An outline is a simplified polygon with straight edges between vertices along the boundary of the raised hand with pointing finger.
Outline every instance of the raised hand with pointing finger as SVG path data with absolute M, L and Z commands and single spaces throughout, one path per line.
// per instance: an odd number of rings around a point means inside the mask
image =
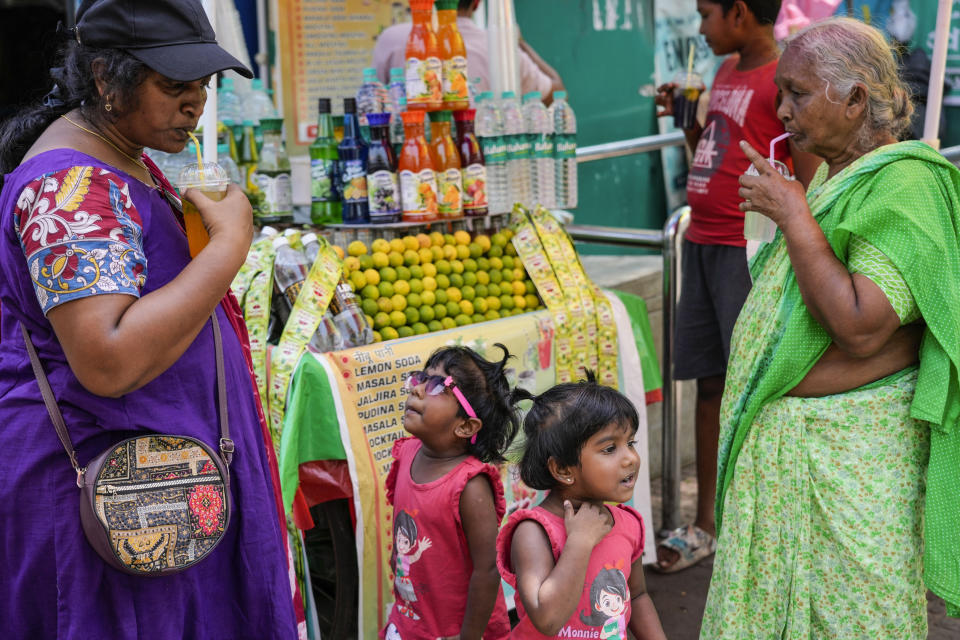
M 747 141 L 740 141 L 740 147 L 759 174 L 755 176 L 746 174 L 742 175 L 739 180 L 740 186 L 738 193 L 743 200 L 739 207 L 741 211 L 754 211 L 764 214 L 775 222 L 786 233 L 785 226 L 795 216 L 810 215 L 803 186 L 796 181 L 783 176 L 757 151 Z

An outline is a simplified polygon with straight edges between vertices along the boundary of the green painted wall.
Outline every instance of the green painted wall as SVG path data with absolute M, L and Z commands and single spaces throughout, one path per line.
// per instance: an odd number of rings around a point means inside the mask
M 651 0 L 515 0 L 517 19 L 524 39 L 561 74 L 578 121 L 578 146 L 585 146 L 643 136 L 657 133 L 653 98 L 640 96 L 641 87 L 654 83 L 654 41 L 652 4 Z M 661 228 L 667 216 L 659 152 L 580 164 L 579 169 L 579 206 L 575 213 L 575 223 L 638 228 Z M 586 245 L 580 249 L 585 253 L 626 253 L 622 248 Z

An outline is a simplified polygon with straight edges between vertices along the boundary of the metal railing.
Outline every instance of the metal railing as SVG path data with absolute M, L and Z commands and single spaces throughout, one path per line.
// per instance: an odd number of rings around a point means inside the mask
M 576 154 L 577 162 L 581 163 L 642 153 L 659 150 L 667 147 L 684 145 L 685 141 L 684 134 L 680 131 L 664 134 L 647 136 L 614 142 L 578 148 Z
M 679 402 L 678 383 L 673 378 L 673 343 L 677 286 L 679 279 L 679 266 L 677 258 L 677 246 L 684 220 L 689 214 L 689 207 L 682 207 L 670 217 L 662 230 L 628 229 L 571 224 L 566 227 L 571 237 L 577 241 L 619 246 L 659 250 L 663 257 L 662 280 L 663 313 L 662 368 L 663 387 L 662 434 L 662 499 L 661 508 L 663 528 L 669 530 L 680 526 L 680 490 L 681 474 L 679 440 Z
M 946 148 L 940 150 L 942 154 L 949 160 L 956 165 L 960 165 L 960 146 L 954 146 Z
M 673 529 L 680 525 L 680 490 L 681 474 L 679 440 L 679 402 L 678 384 L 673 378 L 673 343 L 677 287 L 679 280 L 679 265 L 677 259 L 677 244 L 682 235 L 683 221 L 689 214 L 689 207 L 683 207 L 670 216 L 662 230 L 634 229 L 568 224 L 567 230 L 575 241 L 657 250 L 661 252 L 663 261 L 662 277 L 663 315 L 662 375 L 663 381 L 662 442 L 662 520 L 664 529 Z M 685 139 L 681 131 L 666 134 L 650 136 L 579 148 L 577 152 L 577 163 L 593 161 L 655 151 L 668 147 L 684 145 Z

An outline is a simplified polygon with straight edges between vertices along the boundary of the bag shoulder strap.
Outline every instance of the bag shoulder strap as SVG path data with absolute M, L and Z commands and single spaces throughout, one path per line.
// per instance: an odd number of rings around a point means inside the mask
M 26 327 L 21 323 L 21 331 L 30 359 L 32 368 L 38 383 L 46 408 L 60 440 L 78 477 L 78 486 L 82 486 L 82 477 L 85 470 L 80 467 L 63 418 L 48 380 Z M 225 464 L 230 466 L 235 448 L 234 443 L 230 438 L 222 341 L 218 319 L 215 311 L 211 315 L 214 337 L 220 430 L 219 448 Z

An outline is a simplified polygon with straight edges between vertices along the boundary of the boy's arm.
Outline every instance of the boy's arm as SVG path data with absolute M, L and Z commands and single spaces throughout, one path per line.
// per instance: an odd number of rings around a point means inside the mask
M 464 616 L 459 636 L 461 640 L 480 640 L 490 619 L 496 602 L 501 577 L 496 567 L 496 541 L 499 525 L 497 520 L 493 493 L 489 480 L 484 475 L 476 475 L 468 481 L 460 497 L 459 508 L 461 520 L 473 567 L 469 583 Z
M 675 83 L 666 83 L 657 88 L 657 94 L 655 97 L 655 104 L 663 109 L 655 114 L 657 118 L 662 117 L 673 116 L 673 107 L 674 103 L 673 94 L 677 86 Z M 691 153 L 695 153 L 697 145 L 704 129 L 699 122 L 695 120 L 693 128 L 683 130 L 686 140 L 687 145 Z
M 667 640 L 653 603 L 646 590 L 645 580 L 643 572 L 642 560 L 639 556 L 632 564 L 629 582 L 629 589 L 632 600 L 631 605 L 632 609 L 629 624 L 630 629 L 638 640 Z
M 792 159 L 793 160 L 794 176 L 806 189 L 812 180 L 819 166 L 823 163 L 823 159 L 813 154 L 801 151 L 793 144 L 792 140 L 788 140 Z
M 687 145 L 691 153 L 695 153 L 700 138 L 703 132 L 703 128 L 700 123 L 696 121 L 693 128 L 689 129 L 683 129 Z

